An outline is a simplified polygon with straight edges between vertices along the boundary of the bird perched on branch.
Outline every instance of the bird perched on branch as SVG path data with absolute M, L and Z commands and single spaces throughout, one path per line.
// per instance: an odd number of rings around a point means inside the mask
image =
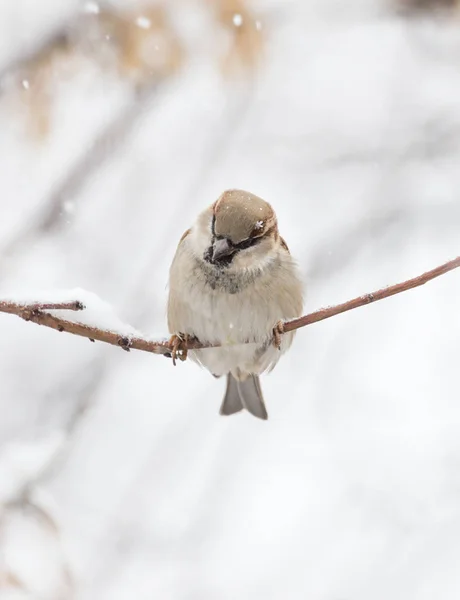
M 228 190 L 223 193 L 215 203 L 201 213 L 192 227 L 181 238 L 170 270 L 168 312 L 168 321 L 174 362 L 177 355 L 185 360 L 187 339 L 194 337 L 204 342 L 221 346 L 190 351 L 191 358 L 206 368 L 216 377 L 227 375 L 227 386 L 220 414 L 229 415 L 245 409 L 258 418 L 267 419 L 267 413 L 258 377 L 262 372 L 273 369 L 280 357 L 292 344 L 294 332 L 283 333 L 283 321 L 301 316 L 302 310 L 302 285 L 298 270 L 285 242 L 279 235 L 276 216 L 270 204 L 253 194 L 240 190 Z

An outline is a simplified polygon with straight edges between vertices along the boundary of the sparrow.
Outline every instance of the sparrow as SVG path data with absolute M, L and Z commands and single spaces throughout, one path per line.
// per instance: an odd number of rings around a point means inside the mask
M 271 205 L 259 197 L 247 191 L 232 189 L 226 191 L 208 208 L 201 212 L 193 226 L 185 232 L 180 241 L 170 268 L 167 316 L 174 358 L 183 341 L 191 338 L 219 346 L 188 351 L 189 356 L 216 377 L 226 376 L 227 382 L 225 394 L 220 410 L 221 415 L 230 415 L 245 409 L 259 419 L 268 419 L 259 379 L 261 373 L 272 370 L 281 356 L 292 344 L 294 332 L 283 333 L 283 322 L 301 316 L 303 304 L 303 286 L 298 268 L 278 230 L 276 215 Z

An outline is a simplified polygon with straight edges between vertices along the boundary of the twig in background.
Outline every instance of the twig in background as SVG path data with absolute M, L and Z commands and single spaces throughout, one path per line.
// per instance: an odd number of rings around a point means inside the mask
M 42 234 L 53 230 L 64 222 L 60 219 L 65 204 L 71 200 L 81 191 L 98 169 L 122 147 L 123 143 L 136 126 L 141 118 L 145 113 L 158 87 L 156 83 L 142 90 L 134 101 L 127 106 L 123 112 L 115 117 L 113 121 L 92 141 L 90 148 L 85 149 L 81 156 L 44 203 L 45 207 L 33 222 L 26 225 L 2 250 L 2 256 L 7 257 L 13 254 L 22 247 L 32 245 L 35 239 Z
M 396 0 L 396 6 L 401 10 L 407 12 L 437 12 L 441 11 L 446 12 L 450 15 L 454 13 L 458 8 L 459 3 L 458 0 Z

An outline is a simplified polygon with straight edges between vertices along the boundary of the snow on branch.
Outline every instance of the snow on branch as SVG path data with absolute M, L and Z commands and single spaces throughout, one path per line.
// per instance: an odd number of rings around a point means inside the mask
M 25 320 L 54 329 L 60 332 L 65 332 L 87 338 L 92 342 L 98 341 L 117 346 L 127 351 L 134 349 L 169 356 L 173 348 L 169 340 L 153 340 L 141 335 L 131 327 L 124 324 L 113 314 L 111 307 L 93 294 L 79 290 L 62 293 L 60 301 L 14 300 L 0 300 L 0 312 L 16 315 Z M 340 304 L 321 309 L 284 324 L 284 332 L 291 331 L 357 308 L 420 286 L 448 272 L 460 267 L 460 256 L 452 260 L 409 280 L 363 295 Z M 217 346 L 197 339 L 189 339 L 186 344 L 181 345 L 181 350 L 196 349 Z M 82 318 L 77 318 L 76 313 L 82 314 Z M 56 296 L 55 292 L 51 295 Z

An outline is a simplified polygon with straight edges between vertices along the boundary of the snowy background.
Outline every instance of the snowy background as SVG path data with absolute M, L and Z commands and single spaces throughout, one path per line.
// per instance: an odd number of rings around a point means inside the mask
M 460 12 L 412 15 L 399 12 L 390 0 L 229 0 L 217 11 L 217 0 L 169 0 L 162 3 L 168 17 L 150 39 L 149 4 L 123 0 L 106 5 L 108 14 L 124 14 L 128 24 L 106 30 L 98 25 L 99 5 L 71 0 L 0 0 L 0 296 L 82 287 L 108 302 L 121 319 L 149 335 L 164 337 L 168 268 L 179 238 L 200 211 L 228 187 L 246 188 L 274 204 L 282 233 L 302 268 L 308 292 L 306 312 L 419 274 L 460 254 Z M 454 271 L 427 286 L 306 328 L 298 333 L 294 348 L 262 382 L 270 416 L 267 424 L 243 414 L 227 419 L 217 416 L 224 384 L 189 362 L 174 368 L 163 357 L 121 350 L 25 323 L 13 316 L 0 315 L 0 598 L 10 600 L 221 600 L 264 598 L 268 600 L 457 600 L 460 595 L 460 479 L 459 314 L 460 274 Z M 129 53 L 138 36 L 144 35 L 141 52 Z

